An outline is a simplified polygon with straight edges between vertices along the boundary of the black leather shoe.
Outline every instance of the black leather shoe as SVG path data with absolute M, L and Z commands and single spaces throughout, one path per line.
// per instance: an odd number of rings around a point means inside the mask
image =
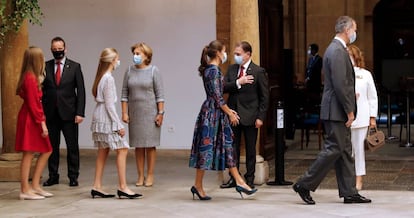
M 315 204 L 315 202 L 310 195 L 310 191 L 304 188 L 298 184 L 297 183 L 293 185 L 293 187 L 294 191 L 298 193 L 304 202 L 311 205 Z
M 43 183 L 43 186 L 51 186 L 57 184 L 59 184 L 59 180 L 58 178 L 54 178 L 50 177 L 48 180 Z
M 221 184 L 220 187 L 220 188 L 224 189 L 225 188 L 231 188 L 236 187 L 236 183 L 234 179 L 232 178 L 231 177 L 227 183 L 225 183 Z
M 69 186 L 74 187 L 79 185 L 78 181 L 75 179 L 70 179 Z
M 373 202 L 371 200 L 364 197 L 358 194 L 356 194 L 351 196 L 345 197 L 344 198 L 344 203 L 369 203 Z

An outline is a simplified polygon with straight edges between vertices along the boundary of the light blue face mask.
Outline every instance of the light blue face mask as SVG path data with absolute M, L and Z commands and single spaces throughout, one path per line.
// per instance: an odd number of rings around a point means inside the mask
M 234 57 L 235 63 L 240 65 L 240 63 L 241 65 L 243 61 L 243 57 L 240 55 L 241 56 L 238 55 L 234 55 Z
M 355 43 L 355 41 L 357 37 L 356 32 L 352 32 L 354 33 L 350 35 L 352 36 L 349 36 L 349 37 L 350 42 L 348 43 L 352 44 L 354 41 Z
M 140 55 L 134 55 L 133 58 L 133 63 L 137 65 L 140 65 L 142 62 L 142 56 Z

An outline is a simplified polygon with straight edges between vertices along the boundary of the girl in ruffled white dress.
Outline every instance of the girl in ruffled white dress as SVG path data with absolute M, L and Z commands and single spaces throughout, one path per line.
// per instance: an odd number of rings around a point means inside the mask
M 96 167 L 94 183 L 91 192 L 92 197 L 98 196 L 104 198 L 116 197 L 114 196 L 116 195 L 107 193 L 102 190 L 102 176 L 106 160 L 108 156 L 109 150 L 116 150 L 117 154 L 116 161 L 118 173 L 119 185 L 117 192 L 119 198 L 125 197 L 130 199 L 142 197 L 142 195 L 133 192 L 127 187 L 126 180 L 126 158 L 128 153 L 129 145 L 125 137 L 125 130 L 116 112 L 115 104 L 117 100 L 115 82 L 111 72 L 119 66 L 119 56 L 117 51 L 113 48 L 105 48 L 101 54 L 99 63 L 95 79 L 92 90 L 93 96 L 95 97 L 96 105 L 93 115 L 91 127 L 92 137 L 94 141 L 94 146 L 98 148 L 98 154 L 96 162 Z

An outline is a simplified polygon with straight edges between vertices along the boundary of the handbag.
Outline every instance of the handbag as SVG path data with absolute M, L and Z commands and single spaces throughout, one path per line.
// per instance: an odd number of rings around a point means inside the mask
M 365 146 L 366 150 L 370 150 L 372 152 L 383 146 L 385 143 L 385 136 L 383 132 L 383 131 L 377 129 L 377 127 L 373 128 L 369 128 L 367 132 L 367 136 L 365 140 Z

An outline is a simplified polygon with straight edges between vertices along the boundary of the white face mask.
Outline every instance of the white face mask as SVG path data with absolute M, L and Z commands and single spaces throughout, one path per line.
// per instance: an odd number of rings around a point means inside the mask
M 223 54 L 222 64 L 224 64 L 227 60 L 227 54 L 225 51 Z
M 114 68 L 115 71 L 120 65 L 120 60 L 118 60 L 115 65 Z

